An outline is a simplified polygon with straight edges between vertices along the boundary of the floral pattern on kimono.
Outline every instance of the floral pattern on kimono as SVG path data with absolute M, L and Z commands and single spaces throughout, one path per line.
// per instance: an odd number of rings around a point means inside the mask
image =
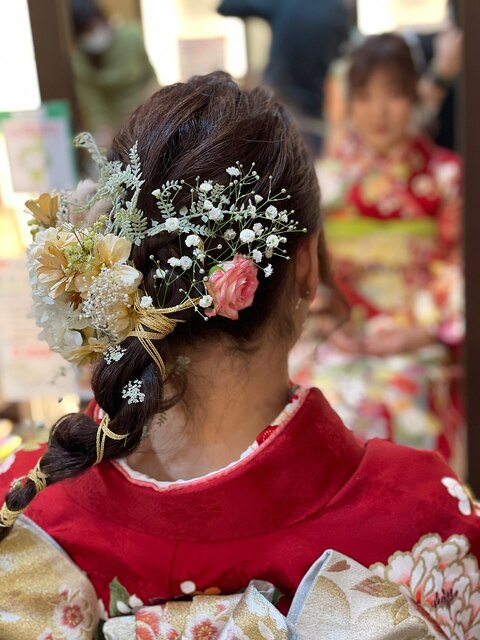
M 456 388 L 459 371 L 452 356 L 464 333 L 463 306 L 463 280 L 460 255 L 461 165 L 456 154 L 433 146 L 428 140 L 413 138 L 403 149 L 388 157 L 377 155 L 352 134 L 318 166 L 326 238 L 337 284 L 350 306 L 352 319 L 361 334 L 371 337 L 384 330 L 421 325 L 437 342 L 414 352 L 383 357 L 346 354 L 327 341 L 322 344 L 306 335 L 291 355 L 291 376 L 297 383 L 320 387 L 347 425 L 364 441 L 373 437 L 381 437 L 414 447 L 440 450 L 449 459 L 459 444 L 459 430 L 463 422 Z

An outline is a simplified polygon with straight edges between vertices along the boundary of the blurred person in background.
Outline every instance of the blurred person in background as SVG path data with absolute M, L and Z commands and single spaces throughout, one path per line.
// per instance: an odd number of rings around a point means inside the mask
M 439 33 L 423 34 L 418 36 L 416 45 L 423 62 L 425 69 L 419 84 L 419 95 L 423 106 L 424 120 L 429 131 L 439 145 L 452 149 L 457 148 L 456 131 L 456 105 L 457 99 L 456 82 L 462 66 L 463 40 L 462 32 L 458 25 L 458 11 L 456 2 L 450 2 L 450 24 Z
M 463 336 L 461 259 L 459 245 L 461 206 L 461 163 L 455 153 L 436 147 L 429 139 L 415 135 L 413 122 L 418 93 L 418 78 L 410 48 L 400 35 L 385 34 L 368 38 L 353 54 L 348 76 L 349 130 L 343 140 L 318 164 L 327 242 L 333 260 L 335 280 L 351 308 L 350 319 L 318 347 L 313 316 L 310 335 L 298 346 L 291 359 L 293 380 L 316 384 L 322 389 L 346 423 L 363 441 L 372 437 L 387 438 L 403 444 L 439 450 L 450 460 L 456 452 L 461 419 L 452 385 L 452 353 Z
M 158 88 L 156 76 L 145 49 L 140 25 L 133 22 L 110 22 L 94 0 L 71 0 L 75 45 L 72 60 L 73 71 L 82 127 L 94 133 L 98 142 L 106 146 L 110 144 L 114 134 L 129 114 Z
M 267 21 L 271 27 L 272 39 L 268 64 L 265 73 L 265 82 L 274 89 L 279 99 L 289 107 L 297 117 L 301 129 L 313 155 L 318 155 L 321 149 L 323 137 L 322 119 L 324 100 L 324 85 L 330 65 L 337 56 L 341 46 L 348 39 L 350 22 L 347 0 L 254 0 L 223 0 L 217 10 L 224 16 L 237 16 L 242 18 L 259 17 Z
M 440 31 L 429 33 L 419 33 L 410 29 L 402 30 L 402 34 L 411 48 L 413 58 L 419 74 L 417 107 L 415 117 L 418 130 L 423 129 L 440 146 L 453 150 L 458 147 L 456 136 L 456 83 L 462 67 L 463 39 L 462 32 L 458 25 L 456 3 L 450 1 L 448 21 Z M 327 134 L 324 147 L 324 154 L 335 147 L 344 134 L 348 121 L 347 79 L 348 69 L 348 52 L 357 48 L 366 37 L 354 28 L 345 47 L 346 55 L 339 58 L 331 66 L 327 78 L 324 117 Z M 349 2 L 351 13 L 351 25 L 357 22 L 353 4 Z

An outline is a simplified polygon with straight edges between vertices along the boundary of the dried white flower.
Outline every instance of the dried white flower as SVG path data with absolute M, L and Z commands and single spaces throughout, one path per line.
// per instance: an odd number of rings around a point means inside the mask
M 263 197 L 261 195 L 257 194 L 254 197 L 254 199 L 257 204 L 262 202 L 263 201 Z
M 262 224 L 260 223 L 255 223 L 253 226 L 253 230 L 257 236 L 260 236 L 262 234 L 263 230 L 264 229 Z
M 278 212 L 277 208 L 273 205 L 270 205 L 265 211 L 267 218 L 272 219 L 272 220 L 276 218 L 278 213 Z
M 252 257 L 255 263 L 257 263 L 261 262 L 263 256 L 262 252 L 256 249 L 252 251 Z
M 92 282 L 88 289 L 86 297 L 80 307 L 81 311 L 80 319 L 88 319 L 88 324 L 97 330 L 108 334 L 116 342 L 123 341 L 130 328 L 129 310 L 133 302 L 132 298 L 142 279 L 142 274 L 132 267 L 121 264 L 115 264 L 110 267 L 103 265 L 99 274 Z
M 199 249 L 194 249 L 193 253 L 195 257 L 196 257 L 198 261 L 203 263 L 204 259 L 205 259 L 206 255 L 204 252 Z
M 202 308 L 207 308 L 213 305 L 213 297 L 209 295 L 205 295 L 200 299 L 199 304 Z
M 226 172 L 231 176 L 232 176 L 236 177 L 239 176 L 241 172 L 240 171 L 237 167 L 233 166 L 226 168 Z
M 164 279 L 166 275 L 166 272 L 163 270 L 159 268 L 158 267 L 155 273 L 155 277 L 158 279 Z
M 198 235 L 194 234 L 191 234 L 186 237 L 185 241 L 185 245 L 188 247 L 192 247 L 192 246 L 196 247 L 200 245 L 201 241 L 201 239 Z
M 191 268 L 192 264 L 192 261 L 190 257 L 186 256 L 182 256 L 179 261 L 179 265 L 183 270 L 187 270 Z
M 244 243 L 251 243 L 255 238 L 255 234 L 253 230 L 249 229 L 245 229 L 240 232 L 240 240 Z
M 142 388 L 142 381 L 138 379 L 131 381 L 129 381 L 122 391 L 122 399 L 128 399 L 128 404 L 134 404 L 143 402 L 145 399 L 145 394 L 139 390 Z
M 151 296 L 149 296 L 145 295 L 144 297 L 143 295 L 140 301 L 140 305 L 143 309 L 147 309 L 153 306 L 153 300 Z
M 203 205 L 203 209 L 207 211 L 211 210 L 213 208 L 213 204 L 210 200 L 206 199 Z
M 264 274 L 267 278 L 271 276 L 273 272 L 273 268 L 271 264 L 269 264 L 264 270 Z
M 167 218 L 165 221 L 165 228 L 167 232 L 172 233 L 178 230 L 180 225 L 179 221 L 177 218 L 171 217 L 172 218 Z
M 276 235 L 272 234 L 268 236 L 267 235 L 266 242 L 267 247 L 272 248 L 276 248 L 278 247 L 280 242 L 280 238 Z
M 173 267 L 176 267 L 180 265 L 180 261 L 179 259 L 175 257 L 172 257 L 167 260 L 167 262 L 168 264 Z
M 118 362 L 123 356 L 126 352 L 126 350 L 118 345 L 116 345 L 108 348 L 104 354 L 104 358 L 107 364 L 111 364 L 113 361 Z
M 229 241 L 234 239 L 236 236 L 237 235 L 235 230 L 231 229 L 229 229 L 225 231 L 224 236 L 225 240 Z
M 211 191 L 213 187 L 210 181 L 203 181 L 199 186 L 199 190 L 203 192 L 207 193 Z
M 215 222 L 219 222 L 223 221 L 224 217 L 224 215 L 222 211 L 218 208 L 214 208 L 210 211 L 209 215 L 209 219 L 215 221 Z

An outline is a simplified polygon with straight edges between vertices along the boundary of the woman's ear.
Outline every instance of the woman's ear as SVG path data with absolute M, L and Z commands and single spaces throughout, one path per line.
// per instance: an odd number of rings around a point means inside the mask
M 300 242 L 296 255 L 295 266 L 295 280 L 299 296 L 303 299 L 310 301 L 314 299 L 319 283 L 318 241 L 320 232 L 318 231 Z

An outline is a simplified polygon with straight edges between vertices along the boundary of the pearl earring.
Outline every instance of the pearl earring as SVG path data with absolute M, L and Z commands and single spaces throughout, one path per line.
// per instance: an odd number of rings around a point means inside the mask
M 310 292 L 311 291 L 307 290 L 303 292 L 303 293 L 299 298 L 297 302 L 295 307 L 295 311 L 296 311 L 300 308 L 302 301 L 310 296 Z

